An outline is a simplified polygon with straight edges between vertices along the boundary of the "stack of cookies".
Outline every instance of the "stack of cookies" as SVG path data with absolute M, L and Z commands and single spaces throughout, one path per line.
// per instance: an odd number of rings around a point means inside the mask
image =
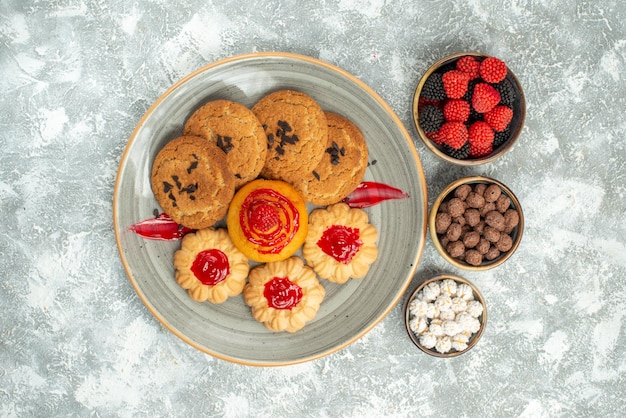
M 324 111 L 314 99 L 301 92 L 290 90 L 279 90 L 264 96 L 250 109 L 239 103 L 227 100 L 210 101 L 195 111 L 185 123 L 182 136 L 171 141 L 156 156 L 152 170 L 151 185 L 157 201 L 168 215 L 179 224 L 194 229 L 210 227 L 225 216 L 236 189 L 259 177 L 287 182 L 299 192 L 305 201 L 317 205 L 326 205 L 338 202 L 354 190 L 363 178 L 367 166 L 368 154 L 366 142 L 359 128 L 346 118 L 334 113 Z

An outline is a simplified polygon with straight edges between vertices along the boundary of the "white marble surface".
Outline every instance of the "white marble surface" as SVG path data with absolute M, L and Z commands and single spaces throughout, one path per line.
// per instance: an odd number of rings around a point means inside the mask
M 621 416 L 626 408 L 626 25 L 626 3 L 621 1 L 359 0 L 302 1 L 98 0 L 0 1 L 0 213 L 3 224 L 0 235 L 0 416 L 163 416 L 244 417 L 463 416 L 526 417 Z M 111 212 L 114 181 L 120 157 L 133 128 L 151 103 L 173 83 L 197 68 L 221 58 L 254 51 L 287 51 L 322 59 L 351 72 L 373 88 L 390 104 L 415 138 L 427 178 L 430 202 L 447 183 L 467 174 L 485 174 L 501 180 L 517 193 L 526 214 L 526 227 L 521 247 L 505 265 L 483 273 L 463 273 L 446 264 L 428 240 L 412 286 L 439 272 L 458 273 L 476 283 L 488 301 L 489 325 L 481 341 L 470 353 L 451 360 L 436 359 L 419 352 L 404 333 L 401 302 L 376 328 L 351 346 L 320 360 L 279 368 L 248 367 L 217 360 L 190 347 L 161 326 L 138 299 L 126 277 L 115 246 Z M 525 129 L 513 150 L 496 163 L 474 168 L 454 168 L 437 159 L 418 140 L 410 118 L 411 95 L 423 71 L 440 56 L 468 49 L 504 58 L 524 85 L 528 109 Z

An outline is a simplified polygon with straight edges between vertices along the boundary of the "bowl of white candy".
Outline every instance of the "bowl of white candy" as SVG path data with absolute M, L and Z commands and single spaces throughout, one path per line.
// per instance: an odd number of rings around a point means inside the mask
M 487 320 L 487 310 L 483 296 L 471 282 L 459 276 L 448 274 L 444 274 L 426 280 L 411 293 L 405 306 L 405 323 L 409 337 L 417 347 L 424 352 L 433 356 L 446 358 L 454 357 L 466 352 L 476 344 L 484 332 Z

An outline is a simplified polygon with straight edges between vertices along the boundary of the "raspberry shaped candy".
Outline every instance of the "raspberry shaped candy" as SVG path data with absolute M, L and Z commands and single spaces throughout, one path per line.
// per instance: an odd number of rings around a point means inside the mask
M 465 73 L 469 75 L 471 80 L 478 78 L 480 74 L 479 73 L 480 63 L 474 56 L 468 55 L 469 56 L 464 56 L 458 59 L 456 63 L 456 69 Z
M 501 60 L 497 58 L 493 57 L 488 57 L 483 60 L 480 65 L 479 71 L 481 76 L 483 80 L 489 83 L 498 83 L 503 80 L 506 76 L 507 72 L 507 68 L 505 63 Z
M 470 157 L 481 157 L 489 154 L 493 151 L 494 131 L 485 121 L 476 121 L 468 128 L 468 139 L 470 147 Z
M 513 116 L 513 110 L 509 107 L 501 105 L 498 105 L 488 112 L 484 113 L 484 120 L 496 131 L 501 132 L 505 130 L 508 126 Z
M 437 134 L 442 144 L 446 144 L 455 149 L 459 149 L 467 142 L 468 138 L 468 132 L 467 128 L 464 123 L 460 122 L 445 122 Z
M 443 110 L 443 114 L 446 121 L 454 121 L 463 122 L 467 121 L 470 114 L 470 106 L 468 102 L 464 100 L 460 99 L 449 99 L 445 104 Z
M 468 85 L 470 79 L 468 74 L 461 71 L 455 70 L 451 70 L 446 72 L 442 76 L 442 80 L 445 93 L 448 98 L 455 99 L 461 98 L 466 93 Z
M 474 88 L 474 92 L 472 96 L 472 106 L 476 112 L 481 113 L 485 113 L 493 109 L 500 101 L 500 95 L 496 89 L 490 85 L 486 83 L 478 83 Z

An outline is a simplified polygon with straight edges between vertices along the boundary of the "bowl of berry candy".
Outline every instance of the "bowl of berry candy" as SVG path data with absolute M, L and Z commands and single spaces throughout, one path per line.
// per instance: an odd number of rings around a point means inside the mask
M 447 161 L 458 165 L 471 166 L 492 162 L 510 150 L 518 138 L 523 126 L 526 111 L 524 94 L 519 81 L 504 61 L 496 57 L 473 52 L 463 52 L 446 56 L 432 65 L 426 72 L 418 84 L 413 99 L 413 119 L 419 135 L 426 146 L 437 156 Z

